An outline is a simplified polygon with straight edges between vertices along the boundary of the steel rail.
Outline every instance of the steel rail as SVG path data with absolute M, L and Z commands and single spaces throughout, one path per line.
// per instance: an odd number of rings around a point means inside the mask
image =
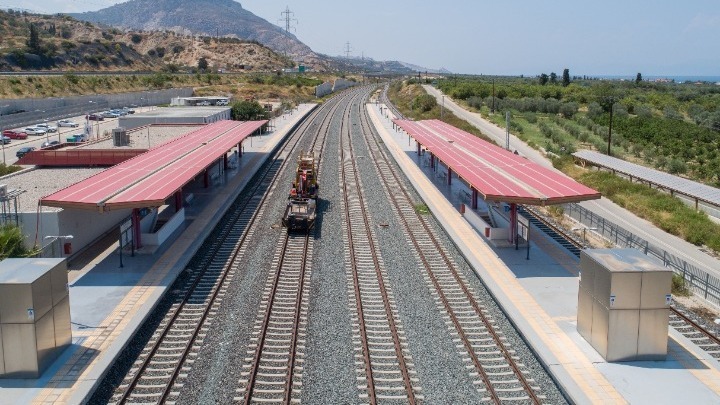
M 379 161 L 384 161 L 390 175 L 398 186 L 388 193 L 399 218 L 406 229 L 406 234 L 411 241 L 434 287 L 454 325 L 473 364 L 480 375 L 494 403 L 500 403 L 501 399 L 494 388 L 484 367 L 481 363 L 456 314 L 436 276 L 432 270 L 432 267 L 412 229 L 407 217 L 403 215 L 399 198 L 403 197 L 408 203 L 412 200 L 399 175 L 391 165 L 387 156 L 381 149 L 376 137 L 370 135 L 365 138 L 379 172 L 381 172 L 379 177 L 387 190 L 391 189 L 388 179 L 384 177 L 380 168 Z M 457 284 L 462 290 L 468 302 L 485 327 L 490 333 L 495 343 L 499 349 L 533 403 L 538 404 L 542 402 L 512 357 L 510 352 L 481 308 L 466 284 L 460 277 L 457 267 L 451 261 L 426 219 L 416 213 L 414 217 L 422 226 L 421 233 L 429 238 L 434 248 L 440 255 L 446 267 L 452 274 Z M 360 113 L 362 118 L 361 125 L 367 129 L 366 134 L 374 134 L 367 115 L 367 111 L 363 109 Z M 369 145 L 372 140 L 374 148 Z
M 367 236 L 380 292 L 391 333 L 395 351 L 408 400 L 412 404 L 416 403 L 415 395 L 400 343 L 398 329 L 396 325 L 389 300 L 388 291 L 381 270 L 379 259 L 379 251 L 372 236 L 368 213 L 362 203 L 364 193 L 361 186 L 354 153 L 350 128 L 346 123 L 350 121 L 350 111 L 348 111 L 341 130 L 341 135 L 343 142 L 347 142 L 347 153 L 346 146 L 341 144 L 340 153 L 342 178 L 344 191 L 343 196 L 345 204 L 346 230 L 347 229 L 351 255 L 353 274 L 353 281 L 357 305 L 360 309 L 358 322 L 365 328 L 362 307 L 361 289 L 359 284 L 358 267 L 355 258 L 355 245 L 353 241 L 353 230 L 351 226 L 349 195 L 356 195 L 360 201 L 359 207 L 362 212 L 363 222 L 363 227 Z M 366 335 L 362 342 L 366 360 L 370 358 L 368 344 Z M 344 163 L 347 158 L 353 168 L 352 179 L 348 179 L 348 174 Z M 369 362 L 370 370 L 366 369 L 372 375 L 372 362 Z M 374 391 L 374 383 L 369 388 L 370 392 Z M 349 184 L 352 180 L 354 186 L 350 189 Z M 371 398 L 377 399 L 376 395 L 372 393 Z M 373 379 L 369 379 L 369 383 L 373 382 Z
M 186 291 L 179 305 L 175 307 L 172 313 L 166 316 L 167 320 L 157 339 L 145 356 L 140 366 L 133 376 L 127 387 L 123 392 L 118 402 L 122 404 L 127 403 L 142 377 L 177 320 L 189 299 L 202 280 L 212 261 L 208 259 L 203 267 Z M 167 398 L 183 364 L 184 364 L 201 328 L 204 323 L 228 274 L 229 266 L 223 270 L 221 278 L 196 327 L 183 350 L 180 360 L 175 365 L 170 380 L 163 391 L 159 402 L 164 402 Z M 223 233 L 212 246 L 210 252 L 204 254 L 206 258 L 213 258 L 220 249 L 231 231 L 232 227 L 239 219 L 244 211 L 252 203 L 252 198 L 249 197 L 236 209 L 232 224 L 227 225 Z M 228 263 L 233 263 L 245 242 L 249 232 L 256 220 L 258 212 L 256 211 L 251 217 L 244 232 L 233 253 Z M 284 143 L 281 151 L 290 145 L 292 150 L 302 137 L 297 135 L 294 143 L 288 142 Z M 262 182 L 258 180 L 250 195 L 255 195 L 263 186 Z M 269 193 L 265 192 L 257 206 L 261 208 L 268 197 Z M 277 177 L 283 167 L 288 163 L 285 159 L 278 170 L 274 172 L 273 178 Z M 263 174 L 262 180 L 271 173 L 271 164 Z M 312 119 L 305 119 L 301 126 L 307 128 Z M 311 118 L 320 115 L 323 109 L 313 111 Z M 298 129 L 294 134 L 301 134 L 304 132 Z M 330 106 L 340 103 L 338 101 Z

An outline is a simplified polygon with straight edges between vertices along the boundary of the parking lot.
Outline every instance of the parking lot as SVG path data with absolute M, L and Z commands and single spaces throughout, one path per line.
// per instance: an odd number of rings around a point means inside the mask
M 76 134 L 80 134 L 84 132 L 86 122 L 85 115 L 67 118 L 80 125 L 74 128 L 68 127 L 58 127 L 56 132 L 43 135 L 28 135 L 27 139 L 12 139 L 9 143 L 4 145 L 0 142 L 2 146 L 2 161 L 7 165 L 13 165 L 18 159 L 16 156 L 17 151 L 23 147 L 34 147 L 39 150 L 44 142 L 54 141 L 65 142 L 67 137 Z M 88 121 L 92 128 L 93 139 L 97 138 L 98 132 L 102 137 L 106 130 L 109 134 L 112 129 L 117 127 L 118 118 L 106 118 L 102 121 Z M 17 128 L 2 128 L 3 130 L 8 129 L 13 129 L 24 132 L 24 128 L 31 127 L 37 124 L 47 123 L 52 126 L 57 126 L 57 121 L 38 121 L 37 123 Z M 143 107 L 141 108 L 135 108 L 135 112 L 147 111 L 155 107 Z

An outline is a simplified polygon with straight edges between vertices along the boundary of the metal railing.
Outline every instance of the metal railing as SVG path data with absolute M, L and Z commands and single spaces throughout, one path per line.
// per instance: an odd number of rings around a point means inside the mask
M 720 279 L 706 271 L 672 254 L 608 220 L 577 204 L 564 204 L 564 213 L 584 225 L 595 228 L 596 232 L 615 245 L 620 247 L 635 248 L 660 260 L 665 266 L 670 268 L 677 274 L 681 275 L 685 281 L 685 285 L 695 294 L 716 305 L 720 305 Z

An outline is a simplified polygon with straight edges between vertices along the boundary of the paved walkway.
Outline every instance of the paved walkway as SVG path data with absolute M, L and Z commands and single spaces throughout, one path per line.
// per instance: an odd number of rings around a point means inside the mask
M 449 188 L 425 162 L 425 158 L 416 156 L 414 141 L 409 141 L 406 134 L 394 131 L 389 117 L 381 117 L 378 105 L 368 105 L 369 113 L 384 142 L 410 180 L 463 254 L 549 370 L 569 397 L 577 403 L 718 403 L 720 399 L 720 364 L 675 331 L 670 331 L 669 353 L 667 361 L 607 363 L 576 331 L 578 284 L 578 261 L 556 243 L 535 230 L 532 234 L 537 235 L 531 242 L 530 260 L 526 260 L 526 251 L 510 248 L 491 248 L 479 234 L 459 214 L 457 207 L 462 199 L 462 192 L 458 192 L 459 184 Z
M 604 197 L 599 200 L 593 200 L 580 203 L 580 205 L 642 238 L 651 242 L 679 258 L 683 258 L 687 262 L 720 278 L 720 260 L 703 252 L 696 246 L 682 239 L 667 233 L 647 221 L 636 216 Z M 499 146 L 506 144 L 505 130 L 482 118 L 480 114 L 467 111 L 456 103 L 449 96 L 444 96 L 444 106 L 458 116 L 467 121 L 498 142 Z M 526 145 L 523 141 L 511 134 L 510 139 L 510 147 L 537 163 L 552 168 L 552 163 L 538 151 Z M 433 86 L 424 85 L 425 90 L 437 99 L 439 103 L 443 101 L 443 94 Z
M 298 122 L 314 108 L 316 104 L 303 104 L 289 114 L 272 120 L 276 130 L 270 133 L 253 137 L 243 143 L 245 153 L 238 161 L 238 166 L 214 177 L 210 189 L 202 189 L 202 181 L 189 185 L 185 195 L 192 192 L 195 197 L 186 208 L 186 221 L 183 228 L 175 232 L 174 239 L 157 250 L 140 251 L 133 256 L 123 253 L 121 266 L 116 242 L 108 247 L 92 260 L 85 260 L 86 266 L 69 272 L 71 315 L 73 326 L 73 343 L 38 380 L 0 380 L 0 404 L 79 404 L 91 393 L 136 331 L 149 315 L 167 289 L 186 265 L 253 175 L 270 155 L 270 153 Z

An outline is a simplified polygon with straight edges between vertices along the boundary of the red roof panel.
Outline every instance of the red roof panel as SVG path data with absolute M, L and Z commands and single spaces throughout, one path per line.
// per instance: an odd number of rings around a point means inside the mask
M 418 121 L 395 120 L 394 122 L 407 132 L 453 170 L 456 174 L 479 192 L 487 200 L 523 203 L 534 205 L 554 204 L 600 198 L 600 193 L 577 182 L 561 173 L 536 164 L 524 158 L 438 120 Z
M 153 148 L 143 154 L 119 164 L 42 199 L 42 205 L 63 207 L 67 206 L 107 210 L 121 208 L 139 208 L 160 205 L 175 192 L 190 181 L 228 151 L 267 122 L 261 121 L 238 122 L 234 121 L 219 121 Z

